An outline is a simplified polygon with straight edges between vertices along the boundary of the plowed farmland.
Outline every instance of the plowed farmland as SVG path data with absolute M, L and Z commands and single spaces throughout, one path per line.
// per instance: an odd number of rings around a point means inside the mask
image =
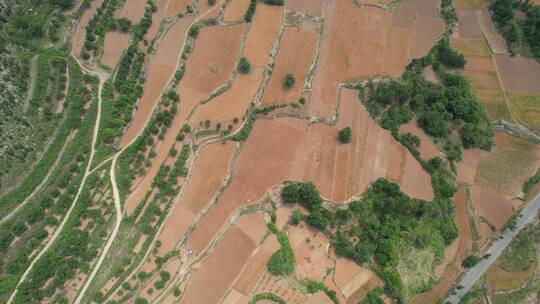
M 51 130 L 51 147 L 57 147 L 57 133 L 67 138 L 58 160 L 45 150 L 39 164 L 13 193 L 0 193 L 0 203 L 18 204 L 0 220 L 0 303 L 123 303 L 242 304 L 433 303 L 444 302 L 466 269 L 463 260 L 471 256 L 481 257 L 538 188 L 540 161 L 540 63 L 523 55 L 511 56 L 505 40 L 491 18 L 487 0 L 435 0 L 143 0 L 107 1 L 96 0 L 69 5 L 68 1 L 49 1 L 38 7 L 29 1 L 7 1 L 17 9 L 3 11 L 0 55 L 0 99 L 29 104 L 0 111 L 0 119 L 6 112 L 22 113 L 21 126 L 33 119 L 58 118 L 70 128 Z M 496 298 L 505 292 L 538 279 L 536 269 L 510 271 L 497 263 L 487 275 L 487 285 Z M 27 12 L 34 12 L 39 17 L 26 24 Z M 4 139 L 18 134 L 0 135 L 0 152 Z M 27 148 L 21 145 L 19 157 L 24 159 Z M 28 82 L 12 75 L 17 70 Z M 41 184 L 32 177 L 45 177 Z

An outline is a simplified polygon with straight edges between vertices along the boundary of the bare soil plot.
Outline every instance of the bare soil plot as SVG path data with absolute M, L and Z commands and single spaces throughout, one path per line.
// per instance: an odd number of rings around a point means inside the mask
M 243 24 L 228 26 L 215 26 L 202 28 L 195 42 L 192 54 L 190 55 L 186 66 L 185 75 L 178 88 L 178 92 L 181 100 L 193 99 L 197 101 L 208 96 L 221 85 L 225 83 L 232 73 L 235 67 L 244 28 Z
M 327 269 L 332 268 L 334 263 L 329 257 L 329 241 L 325 235 L 319 230 L 304 223 L 299 225 L 289 227 L 288 232 L 288 236 L 293 250 L 297 265 L 295 273 L 301 277 L 313 280 L 317 280 L 326 274 Z
M 257 286 L 255 294 L 265 292 L 271 292 L 279 296 L 289 304 L 297 304 L 304 303 L 306 296 L 292 288 L 290 283 L 286 280 L 282 279 L 281 277 L 277 277 L 272 275 L 267 271 L 262 278 Z
M 491 289 L 495 291 L 510 290 L 518 288 L 522 286 L 530 280 L 534 276 L 535 267 L 532 267 L 528 270 L 516 272 L 510 272 L 506 271 L 495 264 L 493 264 L 489 269 L 486 276 L 488 285 Z
M 497 229 L 501 229 L 509 218 L 512 216 L 513 212 L 511 198 L 503 194 L 490 189 L 477 186 L 473 186 L 471 190 L 472 204 L 477 214 L 485 219 Z
M 242 294 L 235 289 L 231 289 L 221 303 L 224 304 L 237 304 L 248 303 L 250 299 L 250 298 Z M 257 303 L 263 303 L 261 302 L 263 301 L 259 302 Z
M 482 31 L 481 31 L 476 11 L 472 10 L 458 10 L 457 13 L 459 23 L 458 28 L 459 37 L 467 39 L 483 39 Z
M 387 40 L 384 55 L 384 61 L 382 70 L 382 74 L 392 77 L 398 77 L 402 75 L 405 67 L 411 57 L 410 52 L 411 37 L 412 37 L 411 33 L 406 30 L 395 28 L 389 28 L 387 34 Z
M 535 173 L 540 164 L 540 147 L 525 140 L 508 135 L 500 132 L 496 132 L 494 138 L 496 144 L 490 153 L 480 161 L 475 181 L 477 185 L 489 188 L 512 197 L 519 196 L 521 192 L 521 188 L 525 180 Z
M 231 121 L 235 118 L 242 119 L 254 98 L 258 88 L 263 80 L 262 75 L 260 71 L 252 71 L 252 73 L 248 75 L 240 74 L 237 75 L 231 87 L 225 92 L 204 104 L 197 107 L 190 119 L 190 123 L 194 125 L 198 125 L 200 121 L 210 120 L 214 124 L 218 122 L 222 123 Z
M 454 255 L 447 255 L 447 251 L 445 249 L 445 260 L 451 259 L 451 262 L 446 267 L 440 280 L 431 291 L 417 295 L 413 300 L 413 303 L 421 304 L 424 303 L 432 303 L 436 302 L 442 297 L 448 293 L 456 279 L 461 274 L 461 262 L 468 254 L 472 245 L 472 233 L 469 219 L 468 200 L 468 196 L 465 187 L 460 186 L 455 196 L 455 201 L 456 223 L 458 230 L 458 237 L 452 246 L 457 242 L 457 248 Z
M 146 1 L 136 0 L 126 0 L 126 1 L 122 7 L 118 12 L 116 16 L 119 18 L 125 18 L 129 19 L 132 23 L 133 24 L 137 23 L 142 18 L 146 4 Z
M 187 10 L 187 6 L 191 4 L 193 2 L 190 0 L 168 0 L 168 4 L 166 10 L 165 15 L 167 18 L 176 16 L 178 13 L 183 12 Z
M 333 304 L 333 303 L 329 297 L 322 291 L 320 291 L 316 293 L 308 298 L 304 303 L 307 304 Z
M 466 60 L 467 62 L 465 66 L 465 70 L 474 71 L 494 71 L 495 67 L 492 59 L 490 58 L 482 57 L 470 56 L 466 56 Z
M 501 90 L 501 89 L 497 75 L 497 72 L 493 71 L 480 71 L 464 70 L 460 72 L 471 81 L 471 86 L 473 89 L 494 90 Z
M 533 59 L 522 57 L 511 57 L 507 55 L 495 55 L 497 65 L 503 84 L 505 90 L 507 91 L 519 93 L 540 93 L 540 64 Z
M 496 30 L 492 21 L 490 13 L 486 5 L 478 12 L 477 16 L 479 20 L 478 22 L 483 33 L 488 42 L 490 47 L 494 54 L 508 54 L 506 41 Z
M 101 60 L 101 63 L 110 67 L 115 67 L 128 44 L 130 40 L 130 34 L 118 31 L 110 31 L 105 34 L 103 52 Z
M 210 241 L 221 228 L 235 209 L 249 204 L 261 199 L 267 189 L 278 184 L 288 178 L 294 155 L 307 124 L 305 120 L 285 118 L 268 120 L 262 119 L 256 121 L 250 135 L 243 148 L 237 160 L 231 185 L 224 192 L 216 205 L 201 221 L 188 240 L 188 246 L 194 250 L 196 254 L 201 252 L 206 248 Z
M 372 283 L 380 280 L 374 272 L 367 268 L 359 266 L 354 262 L 348 259 L 342 258 L 337 258 L 334 276 L 334 280 L 336 284 L 340 289 L 344 296 L 350 300 L 353 295 L 362 289 L 369 288 L 374 284 Z
M 293 178 L 300 180 L 309 180 L 314 182 L 323 196 L 330 198 L 336 201 L 343 201 L 354 195 L 363 192 L 370 183 L 380 177 L 385 177 L 400 184 L 402 191 L 412 196 L 429 200 L 433 198 L 429 175 L 421 167 L 405 148 L 393 140 L 389 132 L 381 128 L 377 122 L 371 120 L 356 96 L 356 91 L 349 89 L 341 89 L 340 104 L 337 126 L 333 127 L 320 124 L 311 125 L 296 155 L 293 170 Z M 338 130 L 346 126 L 352 127 L 353 138 L 350 144 L 341 144 L 337 139 Z
M 90 1 L 90 7 L 85 10 L 82 15 L 75 29 L 75 31 L 72 37 L 71 46 L 72 47 L 71 52 L 74 55 L 78 57 L 80 54 L 83 47 L 85 41 L 86 31 L 85 29 L 88 24 L 90 20 L 94 15 L 97 9 L 101 4 L 103 0 Z
M 539 133 L 540 133 L 540 94 L 532 95 L 533 94 L 528 95 L 522 94 L 507 93 L 507 95 L 512 112 L 518 121 L 525 126 Z
M 420 139 L 421 143 L 419 149 L 422 158 L 428 160 L 434 157 L 438 156 L 442 156 L 442 154 L 437 148 L 431 139 L 422 129 L 418 127 L 416 120 L 412 119 L 409 123 L 401 125 L 399 129 L 400 133 L 410 133 L 416 135 Z
M 137 106 L 132 122 L 125 132 L 120 142 L 120 148 L 131 142 L 144 126 L 148 118 L 152 113 L 154 106 L 159 100 L 162 93 L 175 71 L 178 59 L 183 43 L 183 39 L 178 37 L 183 37 L 189 25 L 194 18 L 189 16 L 180 19 L 169 29 L 158 46 L 154 58 L 150 63 L 142 96 L 139 100 Z
M 278 32 L 280 28 L 283 15 L 283 6 L 273 6 L 258 4 L 251 25 L 250 31 L 245 45 L 244 55 L 251 64 L 253 66 L 262 68 L 266 67 L 270 53 Z
M 464 182 L 470 185 L 474 184 L 477 171 L 480 160 L 486 156 L 488 152 L 483 151 L 479 149 L 468 149 L 463 151 L 463 156 L 461 161 L 457 163 L 456 168 L 457 166 L 457 178 L 460 182 Z
M 281 38 L 280 47 L 275 63 L 275 68 L 273 69 L 271 77 L 261 100 L 263 104 L 275 103 L 294 102 L 299 99 L 304 82 L 314 57 L 317 43 L 317 33 L 314 31 L 291 27 L 286 27 Z M 285 77 L 288 73 L 292 74 L 296 80 L 295 85 L 291 88 L 286 88 L 283 83 Z
M 285 1 L 285 10 L 295 11 L 307 14 L 316 17 L 322 16 L 323 6 L 323 0 L 297 0 L 293 1 Z
M 440 18 L 432 17 L 428 17 L 423 15 L 419 15 L 414 21 L 414 33 L 413 38 L 411 44 L 411 48 L 410 52 L 412 58 L 421 58 L 430 51 L 436 41 L 441 35 L 444 32 L 445 26 Z M 434 3 L 436 1 L 431 1 Z
M 402 0 L 399 5 L 395 7 L 392 13 L 392 26 L 395 27 L 404 29 L 412 32 L 413 28 L 413 25 L 415 17 L 415 13 L 413 0 Z
M 234 143 L 230 142 L 225 144 L 219 143 L 211 144 L 202 148 L 192 168 L 192 174 L 186 185 L 182 195 L 171 211 L 167 220 L 158 238 L 162 244 L 158 252 L 159 255 L 163 255 L 173 249 L 175 245 L 180 239 L 185 230 L 192 222 L 195 217 L 204 207 L 208 205 L 221 186 L 228 170 L 230 160 L 235 147 Z
M 255 244 L 252 239 L 234 225 L 229 227 L 217 245 L 215 251 L 208 256 L 202 263 L 200 267 L 193 275 L 184 292 L 183 299 L 184 303 L 195 304 L 218 303 L 232 283 L 240 273 L 250 255 L 255 248 Z
M 224 12 L 223 21 L 228 22 L 236 21 L 240 21 L 244 19 L 243 18 L 246 12 L 250 2 L 250 0 L 231 0 L 227 5 Z
M 486 0 L 455 0 L 457 1 L 453 1 L 453 4 L 456 9 L 470 10 L 472 9 L 479 8 L 484 5 L 488 3 L 488 1 Z

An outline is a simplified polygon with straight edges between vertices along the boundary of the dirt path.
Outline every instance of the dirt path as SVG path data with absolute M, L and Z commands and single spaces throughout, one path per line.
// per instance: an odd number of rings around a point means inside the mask
M 68 136 L 54 163 L 50 168 L 46 176 L 42 180 L 38 186 L 25 198 L 25 200 L 9 213 L 0 220 L 0 225 L 1 225 L 13 216 L 33 198 L 42 188 L 46 183 L 58 164 L 68 143 L 70 142 L 72 136 Z
M 82 66 L 82 64 L 76 59 L 82 70 L 87 73 L 97 75 L 99 78 L 98 93 L 98 105 L 96 119 L 93 132 L 90 155 L 83 177 L 75 197 L 71 206 L 65 215 L 61 223 L 57 228 L 49 241 L 39 253 L 32 261 L 19 280 L 7 303 L 10 304 L 13 300 L 21 283 L 24 281 L 32 269 L 34 265 L 45 252 L 49 249 L 60 234 L 74 209 L 84 186 L 87 178 L 90 174 L 90 169 L 95 152 L 95 147 L 97 140 L 101 116 L 102 94 L 103 85 L 108 76 L 105 72 L 92 72 Z

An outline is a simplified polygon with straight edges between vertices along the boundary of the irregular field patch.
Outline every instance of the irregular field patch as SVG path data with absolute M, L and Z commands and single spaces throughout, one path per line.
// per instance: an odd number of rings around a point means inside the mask
M 518 121 L 525 126 L 531 129 L 537 133 L 540 133 L 540 94 L 534 94 L 536 95 L 528 94 L 523 94 L 507 93 L 507 95 L 512 112 Z

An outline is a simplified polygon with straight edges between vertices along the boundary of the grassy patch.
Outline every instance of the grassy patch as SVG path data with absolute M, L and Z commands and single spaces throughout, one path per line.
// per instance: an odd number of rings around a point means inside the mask
M 508 98 L 511 109 L 517 120 L 522 124 L 530 129 L 534 130 L 535 132 L 540 133 L 540 94 L 530 95 L 523 94 L 507 93 Z
M 436 256 L 432 250 L 428 248 L 424 249 L 418 249 L 412 246 L 404 246 L 400 251 L 400 255 L 399 262 L 397 266 L 397 270 L 403 282 L 403 284 L 409 296 L 413 295 L 422 291 L 431 289 L 435 279 L 433 268 Z
M 524 271 L 529 269 L 536 264 L 536 251 L 533 232 L 530 228 L 519 233 L 510 244 L 503 252 L 496 262 L 503 269 L 509 272 L 513 272 Z

